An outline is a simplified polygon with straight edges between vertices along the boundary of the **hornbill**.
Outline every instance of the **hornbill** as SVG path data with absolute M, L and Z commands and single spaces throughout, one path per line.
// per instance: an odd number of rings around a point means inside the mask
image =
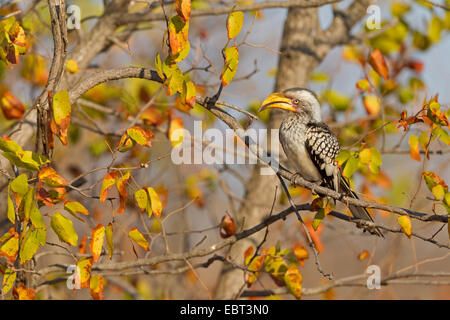
M 289 115 L 282 121 L 279 132 L 279 139 L 288 160 L 294 166 L 296 173 L 306 180 L 329 188 L 357 199 L 357 194 L 351 190 L 349 184 L 343 176 L 335 160 L 340 151 L 340 147 L 337 138 L 321 118 L 320 104 L 315 93 L 305 88 L 292 88 L 280 93 L 272 93 L 261 105 L 259 112 L 270 108 L 277 108 L 290 111 Z M 373 221 L 366 208 L 349 205 L 349 209 L 355 218 L 363 220 Z M 383 237 L 382 232 L 377 228 L 370 233 Z

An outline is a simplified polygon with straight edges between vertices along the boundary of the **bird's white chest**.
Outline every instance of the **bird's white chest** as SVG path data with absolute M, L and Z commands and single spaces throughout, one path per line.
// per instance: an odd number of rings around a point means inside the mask
M 307 128 L 301 128 L 301 126 L 296 126 L 294 127 L 286 128 L 286 130 L 280 130 L 280 142 L 285 153 L 289 161 L 293 166 L 294 169 L 305 179 L 312 182 L 317 182 L 322 180 L 322 176 L 312 161 L 307 150 L 305 146 L 305 140 L 306 138 L 304 133 Z

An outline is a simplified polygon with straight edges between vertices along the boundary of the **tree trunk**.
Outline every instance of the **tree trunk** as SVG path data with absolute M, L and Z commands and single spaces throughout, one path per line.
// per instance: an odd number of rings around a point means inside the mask
M 282 54 L 279 61 L 275 87 L 275 91 L 283 90 L 292 87 L 306 86 L 310 74 L 320 62 L 314 55 L 309 52 L 308 48 L 312 48 L 313 39 L 311 35 L 316 31 L 317 21 L 317 8 L 308 9 L 291 8 L 288 12 L 284 27 L 281 49 Z M 244 229 L 260 223 L 269 212 L 275 193 L 278 180 L 275 175 L 260 175 L 260 166 L 255 166 L 251 177 L 246 187 L 245 201 L 238 213 L 238 221 Z M 228 265 L 224 265 L 217 289 L 215 299 L 232 299 L 237 297 L 242 289 L 244 281 L 244 274 L 242 270 L 233 268 Z M 239 264 L 243 264 L 244 258 L 243 252 L 251 245 L 255 246 L 263 240 L 264 230 L 233 245 L 229 253 L 230 257 Z M 283 111 L 272 111 L 268 129 L 278 129 L 284 114 Z M 262 205 L 255 207 L 254 202 Z

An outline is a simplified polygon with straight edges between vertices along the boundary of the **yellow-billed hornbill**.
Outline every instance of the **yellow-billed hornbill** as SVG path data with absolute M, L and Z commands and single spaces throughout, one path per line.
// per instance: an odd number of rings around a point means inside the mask
M 294 166 L 296 173 L 308 181 L 316 183 L 358 199 L 357 194 L 351 190 L 349 185 L 334 159 L 341 150 L 337 138 L 321 118 L 320 104 L 314 92 L 304 88 L 290 88 L 281 93 L 274 93 L 268 96 L 261 106 L 260 111 L 270 108 L 278 108 L 292 112 L 282 121 L 279 132 L 279 140 L 288 159 Z M 363 207 L 349 205 L 349 209 L 354 217 L 358 219 L 373 221 L 367 210 Z M 370 232 L 379 236 L 383 236 L 379 229 L 375 229 Z

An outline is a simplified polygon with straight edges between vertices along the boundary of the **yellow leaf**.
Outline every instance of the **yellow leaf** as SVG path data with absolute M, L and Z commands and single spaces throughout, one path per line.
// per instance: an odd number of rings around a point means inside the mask
M 97 262 L 101 254 L 104 239 L 105 233 L 105 227 L 101 224 L 99 224 L 92 230 L 91 235 L 91 240 L 89 244 L 89 246 L 91 253 L 93 257 L 93 263 Z
M 284 275 L 284 280 L 288 289 L 297 299 L 301 299 L 302 289 L 302 276 L 297 267 L 293 266 L 288 269 Z
M 133 240 L 139 245 L 147 251 L 149 250 L 149 246 L 148 242 L 144 237 L 137 229 L 138 228 L 134 228 L 132 229 L 131 229 L 128 235 L 132 240 Z
M 72 59 L 68 59 L 66 63 L 66 69 L 71 73 L 75 73 L 79 72 L 79 70 L 78 65 L 76 61 Z
M 234 11 L 229 14 L 226 25 L 228 34 L 228 39 L 232 39 L 236 37 L 240 32 L 243 25 L 244 17 L 244 15 L 242 11 Z
M 239 53 L 237 47 L 233 46 L 229 47 L 224 50 L 225 60 L 224 67 L 221 74 L 222 85 L 225 87 L 227 85 L 231 82 L 235 75 L 238 67 L 239 59 Z
M 16 258 L 19 247 L 19 239 L 18 235 L 15 231 L 12 236 L 0 246 L 0 256 L 4 256 L 5 257 L 12 263 L 14 263 Z
M 151 147 L 151 140 L 149 139 L 153 138 L 153 133 L 149 130 L 143 129 L 142 127 L 138 126 L 134 126 L 127 129 L 127 133 L 130 138 L 137 143 L 142 146 Z
M 160 217 L 161 215 L 162 208 L 162 204 L 160 200 L 158 195 L 154 189 L 150 187 L 148 187 L 147 190 L 149 196 L 152 213 L 156 215 L 154 216 Z
M 135 192 L 135 197 L 138 205 L 141 210 L 146 210 L 147 208 L 148 203 L 149 199 L 148 198 L 148 194 L 144 189 L 140 189 Z
M 16 278 L 16 272 L 13 271 L 9 269 L 8 268 L 3 276 L 2 290 L 2 294 L 5 295 L 9 292 L 14 285 Z
M 73 227 L 72 221 L 66 218 L 60 213 L 56 212 L 51 218 L 50 224 L 52 228 L 58 236 L 60 240 L 69 244 L 73 246 L 77 246 L 78 240 L 78 236 Z
M 109 189 L 116 183 L 116 179 L 118 175 L 118 171 L 113 171 L 107 173 L 104 178 L 102 184 L 100 196 L 100 202 L 102 203 L 106 200 L 107 196 L 108 190 Z
M 77 266 L 77 270 L 78 272 L 76 274 L 78 278 L 75 280 L 78 280 L 81 288 L 86 288 L 90 287 L 90 283 L 92 264 L 92 258 L 83 258 L 78 261 Z
M 80 203 L 76 201 L 65 201 L 64 204 L 64 209 L 69 212 L 73 214 L 78 213 L 85 214 L 83 215 L 88 215 L 89 213 L 87 209 Z
M 109 255 L 109 258 L 112 259 L 113 251 L 114 253 L 113 236 L 113 226 L 110 222 L 106 228 L 106 242 Z
M 53 118 L 54 122 L 55 128 L 52 129 L 53 133 L 56 134 L 63 144 L 67 146 L 67 130 L 70 123 L 71 115 L 71 108 L 69 95 L 67 90 L 62 90 L 54 95 L 52 101 Z
M 381 107 L 380 106 L 380 101 L 377 96 L 373 95 L 366 95 L 363 99 L 363 103 L 366 110 L 369 115 L 377 115 L 379 112 Z
M 403 232 L 409 237 L 411 237 L 412 232 L 411 221 L 409 216 L 407 215 L 403 215 L 397 218 L 398 222 L 401 227 Z
M 170 122 L 168 134 L 169 135 L 169 139 L 171 143 L 174 148 L 179 146 L 182 142 L 183 141 L 184 133 L 183 120 L 180 118 L 172 118 Z

